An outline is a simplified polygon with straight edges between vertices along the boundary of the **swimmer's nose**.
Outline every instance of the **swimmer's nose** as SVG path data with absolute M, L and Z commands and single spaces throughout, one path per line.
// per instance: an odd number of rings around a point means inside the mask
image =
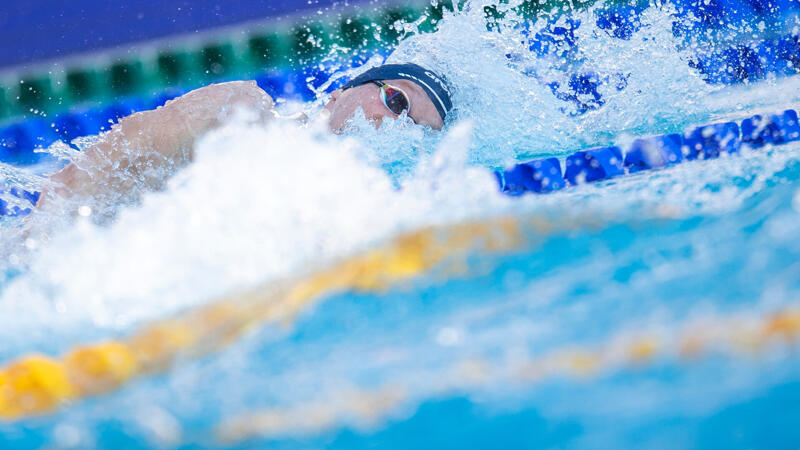
M 341 89 L 337 89 L 331 93 L 331 99 L 335 101 L 338 100 L 339 96 L 340 96 L 342 91 Z

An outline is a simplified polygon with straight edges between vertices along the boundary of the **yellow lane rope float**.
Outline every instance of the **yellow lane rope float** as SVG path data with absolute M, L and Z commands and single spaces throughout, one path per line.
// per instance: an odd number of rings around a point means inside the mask
M 59 407 L 89 396 L 102 394 L 118 388 L 135 377 L 167 371 L 176 359 L 200 356 L 222 348 L 253 326 L 272 323 L 285 323 L 326 296 L 345 291 L 380 292 L 397 286 L 438 266 L 442 267 L 450 274 L 457 273 L 464 267 L 463 257 L 480 253 L 500 253 L 532 245 L 536 236 L 551 234 L 556 227 L 553 223 L 534 219 L 498 218 L 481 222 L 422 229 L 396 238 L 386 244 L 298 279 L 275 281 L 243 293 L 227 296 L 173 318 L 154 323 L 126 338 L 78 347 L 59 358 L 35 354 L 24 356 L 0 368 L 0 419 L 14 420 L 50 412 Z M 794 309 L 765 319 L 763 326 L 747 335 L 731 336 L 756 347 L 778 337 L 792 341 L 800 338 L 800 310 Z M 576 352 L 568 360 L 573 367 L 588 372 L 609 365 L 595 352 Z M 644 338 L 631 347 L 630 354 L 641 360 L 646 360 L 663 348 L 658 341 Z M 699 354 L 712 340 L 701 333 L 682 341 L 688 355 L 694 350 Z M 557 225 L 559 230 L 590 224 L 585 219 Z
M 298 313 L 326 295 L 347 290 L 380 292 L 423 273 L 448 259 L 452 259 L 469 251 L 507 251 L 523 243 L 522 221 L 501 218 L 483 222 L 424 229 L 401 236 L 380 247 L 339 263 L 301 279 L 272 282 L 251 291 L 226 297 L 174 318 L 152 324 L 129 337 L 76 348 L 59 358 L 35 354 L 22 357 L 0 369 L 0 419 L 13 420 L 50 412 L 63 405 L 85 397 L 105 393 L 118 388 L 134 377 L 165 371 L 179 357 L 191 357 L 209 353 L 226 345 L 254 325 L 289 321 Z M 528 220 L 523 223 L 530 232 L 550 232 L 550 224 Z
M 428 374 L 435 384 L 422 394 L 426 398 L 441 398 L 453 393 L 495 384 L 529 385 L 552 377 L 563 376 L 581 379 L 623 368 L 639 368 L 655 361 L 672 358 L 677 361 L 690 362 L 698 360 L 701 356 L 715 353 L 732 355 L 741 354 L 751 357 L 764 350 L 795 346 L 800 340 L 800 303 L 781 310 L 758 316 L 710 317 L 700 321 L 696 320 L 672 331 L 659 333 L 652 331 L 617 335 L 595 346 L 558 348 L 539 355 L 522 355 L 517 353 L 514 358 L 490 362 L 476 358 L 459 361 L 451 367 Z M 374 390 L 352 390 L 334 393 L 327 399 L 318 399 L 313 402 L 246 413 L 223 421 L 215 430 L 216 437 L 222 444 L 231 445 L 253 437 L 272 438 L 324 432 L 345 421 L 355 421 L 355 425 L 366 426 L 377 423 L 399 409 L 412 403 L 411 392 L 419 398 L 419 389 L 414 389 L 403 379 L 390 382 Z M 415 373 L 415 379 L 424 375 Z

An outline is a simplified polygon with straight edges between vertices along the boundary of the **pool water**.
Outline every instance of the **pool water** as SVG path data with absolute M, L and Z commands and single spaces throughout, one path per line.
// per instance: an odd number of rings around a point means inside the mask
M 421 230 L 435 229 L 441 242 L 458 242 L 467 223 L 467 245 L 444 245 L 437 263 L 375 289 L 326 289 L 315 301 L 299 304 L 282 318 L 243 328 L 231 342 L 204 342 L 203 352 L 180 354 L 166 370 L 134 377 L 107 393 L 77 399 L 50 413 L 0 423 L 2 447 L 106 448 L 271 446 L 280 448 L 463 447 L 796 447 L 800 441 L 800 366 L 797 355 L 800 240 L 800 143 L 766 147 L 569 188 L 547 195 L 503 196 L 490 169 L 539 156 L 563 156 L 589 146 L 630 143 L 637 136 L 683 131 L 692 125 L 797 107 L 800 102 L 800 77 L 770 77 L 736 86 L 711 85 L 688 61 L 698 50 L 754 33 L 747 23 L 702 43 L 675 33 L 673 11 L 667 6 L 641 8 L 634 27 L 621 38 L 596 25 L 597 8 L 520 23 L 510 14 L 489 31 L 480 5 L 468 3 L 462 12 L 446 17 L 437 33 L 406 38 L 388 61 L 412 59 L 447 74 L 456 88 L 456 116 L 444 134 L 418 128 L 402 118 L 375 129 L 356 115 L 345 136 L 330 136 L 321 123 L 253 125 L 243 117 L 207 134 L 196 146 L 196 160 L 158 192 L 135 191 L 110 216 L 98 217 L 89 202 L 75 220 L 36 212 L 27 219 L 5 219 L 0 240 L 4 278 L 0 287 L 0 356 L 5 363 L 34 352 L 57 356 L 83 344 L 130 336 L 155 321 L 184 316 L 222 297 L 308 277 Z M 577 19 L 567 48 L 532 53 L 530 36 Z M 590 70 L 599 82 L 596 94 L 555 95 L 553 85 Z M 15 172 L 17 185 L 35 189 L 43 180 Z M 491 246 L 478 229 L 497 230 L 505 245 Z M 760 31 L 765 36 L 792 30 L 788 20 Z M 80 157 L 62 148 L 62 158 Z M 21 223 L 33 230 L 21 236 Z

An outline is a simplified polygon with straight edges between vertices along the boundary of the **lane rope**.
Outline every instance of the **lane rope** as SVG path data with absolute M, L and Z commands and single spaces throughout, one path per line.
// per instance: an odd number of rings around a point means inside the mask
M 422 274 L 449 259 L 457 258 L 473 251 L 497 252 L 510 250 L 524 243 L 522 227 L 539 232 L 549 232 L 550 224 L 534 220 L 522 221 L 500 218 L 483 222 L 422 229 L 393 239 L 389 243 L 299 279 L 270 282 L 253 290 L 228 296 L 173 318 L 155 322 L 128 337 L 77 347 L 58 358 L 33 353 L 19 358 L 0 368 L 0 419 L 13 420 L 50 412 L 63 405 L 117 389 L 136 377 L 167 371 L 177 358 L 196 357 L 223 349 L 251 327 L 273 323 L 288 323 L 299 313 L 326 296 L 342 291 L 382 292 Z M 454 268 L 465 265 L 453 264 Z
M 530 386 L 557 377 L 565 377 L 577 382 L 590 381 L 619 370 L 640 370 L 660 362 L 692 364 L 715 355 L 746 358 L 752 362 L 760 355 L 773 351 L 787 350 L 784 358 L 796 358 L 795 351 L 800 340 L 800 303 L 796 302 L 779 310 L 752 316 L 743 314 L 695 319 L 667 331 L 641 330 L 612 336 L 594 346 L 565 346 L 535 355 L 521 355 L 517 349 L 514 358 L 488 361 L 479 357 L 460 359 L 450 366 L 413 374 L 415 379 L 426 378 L 436 381 L 423 393 L 403 379 L 389 381 L 373 390 L 354 389 L 333 393 L 312 402 L 247 412 L 221 421 L 214 431 L 214 437 L 222 445 L 235 445 L 251 438 L 274 438 L 321 433 L 346 423 L 358 426 L 370 426 L 388 418 L 398 409 L 413 408 L 418 399 L 447 398 L 456 393 L 503 385 Z

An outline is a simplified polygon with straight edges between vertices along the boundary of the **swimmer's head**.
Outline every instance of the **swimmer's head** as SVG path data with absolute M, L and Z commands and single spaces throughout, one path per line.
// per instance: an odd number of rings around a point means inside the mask
M 384 117 L 397 118 L 405 109 L 408 115 L 415 123 L 429 126 L 437 130 L 441 130 L 447 115 L 453 107 L 450 96 L 450 90 L 442 77 L 415 64 L 390 64 L 377 67 L 368 70 L 332 93 L 331 99 L 324 108 L 330 114 L 329 125 L 334 132 L 341 132 L 347 119 L 360 107 L 367 118 L 379 126 Z

